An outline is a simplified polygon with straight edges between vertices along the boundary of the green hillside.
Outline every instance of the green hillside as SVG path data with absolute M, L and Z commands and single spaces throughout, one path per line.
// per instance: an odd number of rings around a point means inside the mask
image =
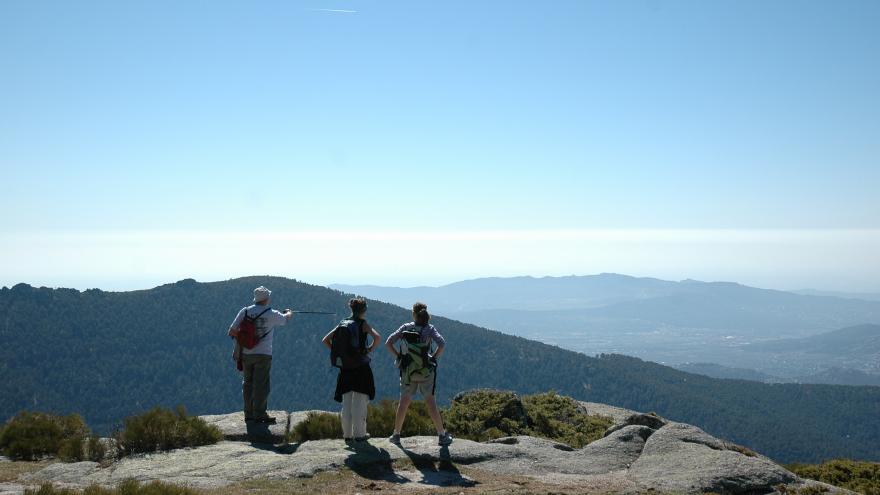
M 252 288 L 263 283 L 274 291 L 272 306 L 344 312 L 347 296 L 337 291 L 275 277 L 254 277 L 205 284 L 187 280 L 149 290 L 120 293 L 34 288 L 23 284 L 0 290 L 0 343 L 0 371 L 5 378 L 0 384 L 0 416 L 9 417 L 23 408 L 62 413 L 79 412 L 97 429 L 107 431 L 124 416 L 159 405 L 183 404 L 195 414 L 226 412 L 240 408 L 239 377 L 230 358 L 231 343 L 225 332 L 236 311 L 250 300 Z M 498 387 L 529 394 L 553 389 L 576 398 L 655 412 L 672 419 L 699 425 L 711 433 L 745 445 L 782 462 L 812 462 L 841 457 L 880 461 L 880 388 L 790 384 L 776 385 L 701 377 L 637 359 L 614 355 L 595 358 L 437 317 L 435 323 L 450 343 L 439 372 L 438 395 L 445 402 L 458 391 L 478 387 Z M 336 323 L 332 318 L 300 315 L 292 324 L 277 330 L 270 407 L 287 409 L 336 408 L 332 395 L 335 377 L 319 339 Z M 371 303 L 368 318 L 384 336 L 409 319 L 408 310 L 382 303 Z M 395 370 L 386 354 L 378 354 L 374 366 L 379 397 L 393 397 L 397 391 Z

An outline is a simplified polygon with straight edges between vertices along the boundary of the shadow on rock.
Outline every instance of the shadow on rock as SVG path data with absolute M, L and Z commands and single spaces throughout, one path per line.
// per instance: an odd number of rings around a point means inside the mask
M 387 450 L 378 448 L 366 442 L 362 442 L 348 446 L 348 449 L 353 452 L 345 459 L 345 465 L 354 472 L 361 477 L 373 480 L 380 480 L 398 483 L 404 483 L 411 481 L 396 474 L 393 468 L 391 455 Z
M 295 454 L 301 444 L 299 443 L 275 445 L 271 443 L 253 442 L 249 442 L 251 447 L 261 450 L 273 452 L 278 454 L 289 455 Z
M 439 450 L 439 457 L 436 461 L 432 455 L 428 454 L 421 454 L 411 451 L 400 445 L 400 448 L 407 456 L 415 467 L 421 474 L 422 478 L 418 483 L 434 486 L 450 486 L 471 487 L 477 484 L 474 480 L 464 477 L 460 472 L 456 465 L 452 462 L 448 446 L 441 446 Z
M 256 443 L 260 443 L 271 444 L 275 442 L 275 437 L 270 429 L 270 425 L 265 423 L 249 422 L 246 425 L 246 431 L 248 440 L 253 444 Z

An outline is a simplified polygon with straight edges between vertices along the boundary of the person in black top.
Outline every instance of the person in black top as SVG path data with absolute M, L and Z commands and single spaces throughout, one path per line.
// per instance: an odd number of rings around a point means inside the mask
M 375 387 L 373 374 L 370 365 L 370 355 L 381 341 L 381 335 L 367 323 L 364 317 L 367 310 L 366 300 L 360 298 L 352 298 L 349 302 L 351 317 L 345 320 L 327 334 L 321 342 L 332 351 L 334 338 L 350 338 L 354 352 L 359 353 L 357 366 L 340 369 L 336 385 L 334 399 L 342 404 L 341 418 L 342 422 L 343 436 L 346 441 L 366 441 L 369 437 L 366 431 L 367 403 L 375 397 Z M 366 336 L 372 336 L 372 341 L 368 348 Z

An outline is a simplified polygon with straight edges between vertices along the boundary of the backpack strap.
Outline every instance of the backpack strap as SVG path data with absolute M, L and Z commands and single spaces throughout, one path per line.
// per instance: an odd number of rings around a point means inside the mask
M 365 323 L 365 319 L 352 318 L 348 319 L 342 321 L 352 321 L 358 324 L 356 329 L 358 341 L 359 349 L 364 351 L 366 348 L 366 337 L 363 328 Z M 344 325 L 346 329 L 348 338 L 351 339 L 351 327 L 347 325 Z
M 253 318 L 254 321 L 258 320 L 264 314 L 272 309 L 273 308 L 269 307 L 263 311 Z M 270 333 L 274 330 L 274 327 L 267 332 L 261 336 L 257 337 L 256 340 L 258 342 L 262 340 L 264 338 Z
M 358 340 L 360 349 L 363 353 L 367 350 L 366 345 L 367 338 L 364 329 L 365 320 L 361 319 L 360 318 L 358 328 Z

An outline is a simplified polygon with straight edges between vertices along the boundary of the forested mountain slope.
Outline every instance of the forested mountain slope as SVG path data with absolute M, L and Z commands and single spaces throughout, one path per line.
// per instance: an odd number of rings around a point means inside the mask
M 276 277 L 253 277 L 204 284 L 186 280 L 149 290 L 119 293 L 38 288 L 22 284 L 0 290 L 0 374 L 0 415 L 8 417 L 22 409 L 82 413 L 92 425 L 105 430 L 127 415 L 153 406 L 183 404 L 196 414 L 228 412 L 240 406 L 240 379 L 229 356 L 232 345 L 225 331 L 238 309 L 250 301 L 252 288 L 263 283 L 273 290 L 273 307 L 338 311 L 344 317 L 348 295 L 329 289 Z M 572 397 L 658 413 L 666 417 L 698 425 L 713 434 L 748 446 L 781 461 L 814 461 L 838 457 L 880 460 L 880 388 L 785 384 L 777 385 L 702 377 L 641 360 L 615 355 L 596 358 L 438 317 L 434 322 L 450 343 L 439 372 L 438 394 L 444 402 L 458 391 L 479 387 L 498 387 L 529 394 L 553 389 Z M 337 407 L 331 398 L 336 375 L 319 340 L 336 323 L 332 318 L 301 315 L 290 325 L 277 329 L 270 406 L 292 410 Z M 367 318 L 384 336 L 409 319 L 409 311 L 389 304 L 371 303 Z M 397 374 L 383 350 L 376 357 L 374 367 L 379 397 L 395 397 Z

